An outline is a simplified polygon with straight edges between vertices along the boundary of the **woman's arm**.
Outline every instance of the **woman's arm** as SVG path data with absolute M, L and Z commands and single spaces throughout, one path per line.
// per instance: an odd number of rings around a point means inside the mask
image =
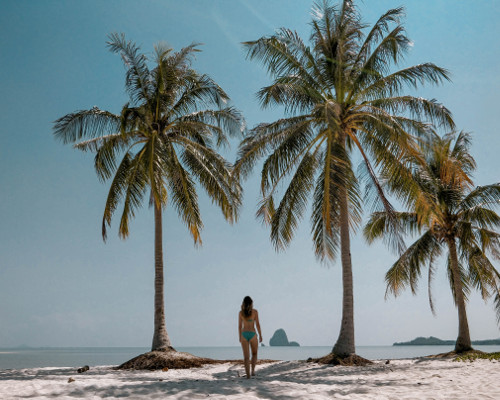
M 259 336 L 259 342 L 263 343 L 262 342 L 263 340 L 261 330 L 259 318 L 257 310 L 255 310 L 255 317 L 256 315 L 255 321 L 257 329 Z
M 242 324 L 242 319 L 241 310 L 238 315 L 238 339 L 240 343 L 242 339 L 241 340 L 242 334 L 241 336 Z

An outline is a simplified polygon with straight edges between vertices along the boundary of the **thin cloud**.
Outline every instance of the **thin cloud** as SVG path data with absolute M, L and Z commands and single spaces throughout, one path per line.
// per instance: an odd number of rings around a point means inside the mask
M 239 0 L 239 3 L 242 5 L 249 11 L 264 25 L 270 30 L 274 30 L 275 28 L 272 23 L 271 23 L 265 18 L 254 8 L 250 5 L 250 2 L 242 0 Z

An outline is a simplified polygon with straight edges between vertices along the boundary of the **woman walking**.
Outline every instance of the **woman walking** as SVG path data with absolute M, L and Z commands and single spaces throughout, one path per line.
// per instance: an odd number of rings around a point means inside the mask
M 258 314 L 257 310 L 253 308 L 253 300 L 247 295 L 243 300 L 239 314 L 238 323 L 239 340 L 241 344 L 243 352 L 245 368 L 247 379 L 255 375 L 255 368 L 257 360 L 258 342 L 262 342 L 262 337 Z M 250 347 L 252 352 L 251 369 L 251 376 L 250 373 Z M 257 340 L 257 336 L 255 328 L 257 329 L 259 340 Z

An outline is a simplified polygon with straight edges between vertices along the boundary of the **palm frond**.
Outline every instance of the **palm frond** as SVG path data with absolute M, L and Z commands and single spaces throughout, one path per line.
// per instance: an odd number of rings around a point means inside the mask
M 313 88 L 317 86 L 316 81 L 306 68 L 310 63 L 306 62 L 311 60 L 310 53 L 306 48 L 297 33 L 287 29 L 283 28 L 278 31 L 276 35 L 269 37 L 263 37 L 255 41 L 244 42 L 243 45 L 247 51 L 247 58 L 252 60 L 256 59 L 267 68 L 269 75 L 278 77 L 289 75 L 299 75 Z
M 184 138 L 180 138 L 184 150 L 181 156 L 181 160 L 187 167 L 193 176 L 195 176 L 213 202 L 220 207 L 225 218 L 231 223 L 236 221 L 239 207 L 241 206 L 241 188 L 238 182 L 233 181 L 230 172 L 230 164 L 214 151 L 196 143 L 190 142 Z
M 486 229 L 497 229 L 500 225 L 500 216 L 494 211 L 488 208 L 481 207 L 477 206 L 466 210 L 459 213 L 460 217 L 465 221 L 469 221 L 478 227 Z
M 445 107 L 434 99 L 429 100 L 422 98 L 418 98 L 411 96 L 398 96 L 396 97 L 386 97 L 364 102 L 364 107 L 371 111 L 374 114 L 379 114 L 382 110 L 393 114 L 404 113 L 408 112 L 413 119 L 418 119 L 425 117 L 429 119 L 429 121 L 438 126 L 453 129 L 455 125 L 453 121 L 451 112 Z
M 498 207 L 500 204 L 500 183 L 496 183 L 491 185 L 479 186 L 477 187 L 469 193 L 463 200 L 460 205 L 464 218 L 468 219 L 472 219 L 474 214 L 476 213 L 480 216 L 485 209 L 493 207 Z M 479 207 L 479 211 L 475 210 Z
M 139 205 L 135 202 L 141 198 L 141 194 L 138 183 L 145 178 L 140 160 L 144 152 L 140 151 L 134 158 L 128 151 L 124 156 L 120 164 L 117 169 L 110 186 L 105 206 L 102 224 L 102 236 L 105 241 L 107 238 L 107 228 L 111 226 L 112 217 L 122 199 L 128 195 L 128 204 L 124 209 L 122 216 L 122 220 L 119 231 L 122 238 L 128 236 L 128 220 L 129 216 L 133 215 L 134 207 Z M 127 188 L 130 184 L 135 187 L 130 190 Z
M 99 179 L 104 181 L 110 178 L 116 170 L 116 162 L 118 157 L 125 149 L 129 149 L 130 139 L 123 135 L 110 135 L 101 139 L 99 144 L 93 143 L 96 148 L 94 162 L 94 167 Z M 92 144 L 88 142 L 80 142 L 77 146 L 92 146 Z M 139 144 L 143 142 L 137 142 L 134 144 Z
M 211 135 L 215 136 L 217 145 L 228 144 L 226 134 L 232 137 L 238 137 L 243 133 L 245 126 L 244 119 L 240 111 L 232 107 L 228 107 L 218 110 L 204 110 L 195 112 L 187 115 L 181 118 L 180 122 L 194 122 L 198 123 L 200 128 L 204 125 Z
M 107 43 L 108 47 L 111 52 L 120 54 L 127 70 L 125 85 L 127 92 L 134 103 L 139 103 L 143 101 L 150 101 L 152 90 L 150 72 L 147 63 L 147 58 L 144 54 L 140 53 L 140 47 L 136 45 L 133 41 L 127 41 L 124 34 L 115 32 L 108 36 L 109 40 Z
M 414 235 L 421 231 L 421 227 L 416 213 L 402 212 L 395 212 L 394 210 L 391 216 L 386 211 L 372 213 L 368 221 L 365 225 L 363 230 L 363 234 L 369 245 L 378 239 L 382 239 L 385 244 L 393 251 L 402 254 L 401 236 Z
M 281 119 L 272 123 L 262 123 L 253 128 L 241 142 L 239 148 L 237 161 L 235 163 L 233 172 L 236 177 L 247 177 L 252 170 L 257 161 L 274 148 L 276 148 L 291 135 L 297 130 L 304 130 L 310 122 L 308 116 L 300 116 L 289 118 Z
M 170 199 L 182 221 L 187 225 L 195 244 L 201 244 L 201 238 L 200 234 L 203 227 L 198 202 L 198 197 L 195 189 L 195 185 L 189 173 L 184 168 L 178 159 L 172 146 L 165 146 L 164 152 L 166 153 L 163 159 L 163 167 L 165 170 L 167 178 L 167 184 L 170 191 Z
M 326 172 L 322 171 L 316 180 L 313 198 L 312 214 L 311 218 L 313 241 L 315 250 L 315 254 L 318 259 L 323 262 L 331 261 L 335 259 L 337 254 L 340 240 L 339 230 L 334 228 L 338 226 L 339 214 L 338 207 L 334 207 L 338 200 L 338 194 L 328 188 L 327 183 Z
M 275 80 L 272 85 L 264 87 L 257 93 L 257 97 L 260 101 L 260 105 L 264 108 L 280 105 L 284 107 L 285 114 L 290 115 L 296 115 L 296 113 L 308 113 L 321 98 L 321 94 L 313 89 L 299 76 L 290 76 L 280 77 Z
M 355 88 L 366 86 L 389 72 L 389 66 L 391 65 L 391 61 L 397 64 L 402 56 L 407 52 L 411 42 L 407 37 L 404 28 L 400 25 L 397 26 L 379 41 L 381 42 L 376 46 L 371 54 L 366 54 L 366 59 L 360 73 L 358 75 L 354 87 Z
M 365 100 L 373 100 L 388 97 L 398 96 L 404 88 L 408 86 L 416 88 L 420 85 L 424 85 L 428 82 L 435 85 L 441 84 L 445 81 L 450 81 L 450 72 L 432 63 L 423 63 L 402 69 L 385 76 L 381 77 L 366 87 L 358 91 L 351 99 L 360 101 Z
M 427 231 L 408 248 L 393 265 L 386 274 L 385 278 L 387 286 L 386 293 L 386 298 L 390 292 L 397 297 L 406 287 L 410 287 L 413 294 L 416 294 L 418 280 L 421 275 L 421 270 L 423 266 L 440 254 L 439 243 L 431 232 Z
M 498 277 L 498 273 L 495 268 L 486 255 L 478 246 L 473 246 L 468 256 L 469 278 L 472 285 L 481 293 L 481 297 L 486 301 L 491 295 L 490 290 L 496 290 L 496 278 Z
M 366 174 L 369 178 L 371 182 L 377 193 L 376 197 L 380 200 L 383 205 L 386 212 L 390 220 L 394 212 L 394 209 L 385 195 L 382 185 L 379 180 L 372 166 L 368 157 L 365 152 L 356 135 L 352 134 L 350 137 L 357 147 L 362 157 L 365 168 Z
M 157 65 L 161 65 L 169 56 L 173 51 L 173 50 L 168 43 L 162 41 L 154 45 L 154 47 L 155 61 Z
M 84 152 L 97 152 L 101 146 L 108 142 L 115 140 L 119 138 L 123 140 L 123 137 L 119 134 L 111 134 L 87 140 L 79 142 L 73 145 L 73 148 L 80 150 Z
M 120 122 L 119 116 L 106 111 L 100 110 L 96 106 L 89 110 L 82 110 L 70 113 L 58 119 L 54 123 L 53 133 L 56 139 L 60 140 L 65 144 L 74 143 L 84 138 L 90 139 L 117 133 L 119 132 Z
M 397 8 L 389 10 L 382 15 L 373 26 L 367 35 L 358 53 L 358 56 L 356 60 L 355 65 L 359 65 L 363 60 L 367 59 L 368 54 L 370 54 L 371 50 L 375 44 L 379 42 L 383 39 L 385 34 L 389 33 L 391 24 L 399 24 L 401 18 L 404 14 L 404 7 L 397 7 Z
M 147 190 L 148 180 L 145 169 L 145 161 L 144 152 L 138 152 L 135 157 L 131 160 L 129 168 L 128 168 L 125 186 L 123 192 L 123 209 L 119 227 L 119 234 L 122 239 L 128 238 L 129 233 L 129 220 L 135 216 L 135 211 L 140 207 Z M 111 216 L 110 214 L 108 219 L 106 217 L 108 225 L 110 224 Z M 105 226 L 103 221 L 103 230 Z
M 461 131 L 457 135 L 453 132 L 445 136 L 445 138 L 449 136 L 451 140 L 456 136 L 454 144 L 450 154 L 460 164 L 462 169 L 468 174 L 472 173 L 475 169 L 477 165 L 469 150 L 471 146 L 471 136 L 468 132 Z
M 176 103 L 172 105 L 171 111 L 171 115 L 182 115 L 189 114 L 196 111 L 201 107 L 210 107 L 215 106 L 218 108 L 226 108 L 229 97 L 224 91 L 212 78 L 207 75 L 196 75 L 193 73 L 180 88 L 182 91 L 180 96 L 176 99 Z
M 281 200 L 277 209 L 272 211 L 271 224 L 271 240 L 275 247 L 280 250 L 285 248 L 291 240 L 300 220 L 303 216 L 308 202 L 308 196 L 314 185 L 314 176 L 317 166 L 317 161 L 314 154 L 305 154 L 298 166 L 294 175 L 290 182 L 286 191 Z
M 322 139 L 320 135 L 312 139 L 313 133 L 308 122 L 294 127 L 289 133 L 286 139 L 268 156 L 263 165 L 261 175 L 261 189 L 264 194 L 268 191 L 271 186 L 276 186 L 285 176 L 289 174 L 292 170 L 300 161 L 301 157 L 305 155 L 316 143 Z

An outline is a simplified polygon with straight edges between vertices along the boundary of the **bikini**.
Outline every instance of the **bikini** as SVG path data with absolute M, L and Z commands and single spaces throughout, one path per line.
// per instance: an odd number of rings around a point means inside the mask
M 242 336 L 249 342 L 256 334 L 256 332 L 252 331 L 242 331 Z M 247 322 L 253 322 L 253 319 L 248 319 Z

